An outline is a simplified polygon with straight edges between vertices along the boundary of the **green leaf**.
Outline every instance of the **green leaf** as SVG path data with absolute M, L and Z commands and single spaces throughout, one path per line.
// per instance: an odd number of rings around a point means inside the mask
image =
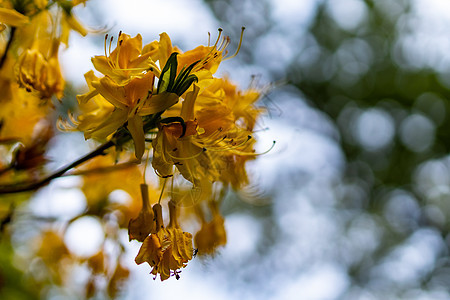
M 165 91 L 171 92 L 175 81 L 177 68 L 177 57 L 178 53 L 174 52 L 175 53 L 172 53 L 162 71 L 159 80 L 157 88 L 157 92 L 158 94 Z
M 175 84 L 173 88 L 173 91 L 180 96 L 182 94 L 183 94 L 186 89 L 180 93 L 180 88 L 184 83 L 185 80 L 189 79 L 189 75 L 192 70 L 194 67 L 199 61 L 197 61 L 193 63 L 188 67 L 183 67 L 183 68 L 180 72 L 175 81 Z M 195 76 L 196 75 L 191 75 L 191 76 Z

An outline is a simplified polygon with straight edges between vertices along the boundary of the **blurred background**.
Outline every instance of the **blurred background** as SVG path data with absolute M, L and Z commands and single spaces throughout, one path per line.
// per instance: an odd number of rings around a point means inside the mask
M 84 24 L 93 28 L 105 27 L 114 35 L 120 30 L 133 36 L 140 32 L 145 43 L 159 38 L 159 33 L 166 31 L 175 45 L 186 50 L 208 42 L 208 32 L 215 36 L 217 28 L 222 27 L 236 48 L 242 26 L 246 27 L 242 47 L 237 57 L 222 63 L 218 73 L 227 74 L 243 88 L 256 81 L 262 87 L 271 85 L 271 91 L 260 101 L 269 111 L 259 123 L 258 152 L 264 152 L 276 141 L 276 147 L 249 165 L 252 184 L 247 191 L 228 195 L 221 208 L 228 234 L 228 243 L 214 258 L 194 258 L 183 271 L 181 280 L 153 281 L 148 265 L 135 266 L 133 261 L 140 244 L 129 243 L 127 265 L 131 271 L 129 280 L 119 294 L 118 299 L 167 299 L 179 296 L 190 299 L 450 299 L 449 222 L 450 210 L 450 124 L 448 95 L 450 87 L 450 2 L 443 0 L 183 0 L 121 1 L 89 0 L 86 7 L 77 7 L 76 13 Z M 80 190 L 69 188 L 77 178 L 57 180 L 38 193 L 29 204 L 30 211 L 39 216 L 70 219 L 85 208 Z M 83 74 L 92 68 L 90 57 L 103 54 L 104 35 L 90 35 L 85 39 L 73 33 L 68 51 L 62 52 L 63 70 L 74 94 L 85 88 Z M 97 252 L 101 235 L 98 222 L 91 218 L 75 223 L 65 238 L 69 250 L 81 255 Z M 64 164 L 88 150 L 81 135 L 64 133 L 55 143 L 55 151 L 48 154 L 56 165 Z M 55 285 L 46 289 L 45 299 L 78 299 L 77 289 L 84 275 L 81 270 L 74 274 L 73 290 L 62 290 Z M 17 250 L 27 233 L 22 232 L 15 238 Z M 66 111 L 71 101 L 60 109 Z M 21 231 L 30 229 L 22 223 Z M 122 238 L 128 244 L 125 231 Z

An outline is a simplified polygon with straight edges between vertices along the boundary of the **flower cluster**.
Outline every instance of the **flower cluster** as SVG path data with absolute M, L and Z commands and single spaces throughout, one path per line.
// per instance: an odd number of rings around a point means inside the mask
M 48 100 L 54 96 L 62 99 L 65 82 L 61 72 L 58 55 L 61 46 L 68 46 L 69 32 L 76 31 L 82 35 L 87 35 L 87 30 L 80 24 L 72 13 L 72 8 L 84 1 L 50 1 L 9 0 L 0 2 L 0 86 L 2 91 L 0 117 L 0 143 L 20 143 L 22 147 L 29 148 L 33 146 L 37 139 L 44 139 L 48 137 L 40 135 L 36 127 L 42 132 L 48 132 L 48 130 L 41 130 L 43 126 L 51 128 L 48 118 L 50 106 Z
M 129 222 L 129 237 L 143 243 L 136 259 L 137 264 L 147 262 L 152 268 L 151 273 L 164 280 L 173 275 L 179 278 L 179 272 L 193 256 L 192 233 L 183 232 L 178 222 L 178 212 L 181 207 L 191 206 L 202 225 L 194 238 L 196 250 L 201 254 L 212 254 L 217 247 L 226 244 L 226 235 L 223 218 L 218 207 L 226 189 L 230 187 L 237 189 L 248 183 L 245 162 L 255 157 L 253 131 L 261 109 L 254 106 L 261 94 L 255 87 L 242 92 L 226 77 L 216 77 L 215 73 L 223 60 L 230 57 L 226 49 L 231 40 L 227 37 L 221 37 L 223 31 L 219 30 L 219 36 L 214 44 L 195 48 L 185 52 L 174 46 L 166 33 L 162 33 L 159 40 L 143 45 L 141 35 L 133 37 L 120 32 L 116 42 L 113 37 L 105 37 L 104 55 L 94 57 L 92 61 L 95 69 L 103 75 L 99 77 L 92 71 L 85 74 L 89 91 L 77 97 L 81 113 L 73 120 L 77 130 L 84 132 L 85 138 L 112 142 L 118 150 L 128 146 L 128 141 L 133 141 L 135 157 L 139 162 L 146 152 L 151 164 L 161 183 L 161 194 L 158 201 L 147 196 L 147 185 L 142 188 L 142 208 L 137 217 Z M 161 202 L 170 197 L 169 205 L 170 221 L 166 228 L 163 223 Z M 171 190 L 164 192 L 167 181 L 171 182 Z
M 130 221 L 129 233 L 130 239 L 134 238 L 143 242 L 139 252 L 135 260 L 138 265 L 146 261 L 153 269 L 151 273 L 155 275 L 160 274 L 161 281 L 167 279 L 172 275 L 179 278 L 179 269 L 186 266 L 186 263 L 192 258 L 193 254 L 192 237 L 191 233 L 183 232 L 178 222 L 178 218 L 179 207 L 173 200 L 169 201 L 169 209 L 170 221 L 167 227 L 164 227 L 161 203 L 154 204 L 151 211 L 148 206 L 149 200 L 147 194 L 147 185 L 141 185 L 143 202 L 143 209 L 137 219 Z M 137 234 L 135 237 L 135 230 Z
M 107 294 L 114 299 L 124 280 L 128 275 L 128 270 L 119 260 L 122 254 L 108 253 L 104 246 L 93 257 L 81 257 L 73 253 L 66 244 L 65 231 L 76 218 L 68 222 L 64 221 L 66 226 L 54 226 L 56 220 L 47 220 L 43 222 L 41 217 L 36 217 L 26 203 L 34 197 L 23 191 L 33 191 L 49 182 L 45 179 L 49 170 L 46 166 L 46 154 L 52 145 L 49 141 L 55 136 L 54 123 L 55 107 L 65 102 L 64 94 L 65 82 L 59 60 L 61 51 L 69 47 L 69 35 L 74 33 L 84 36 L 89 32 L 80 23 L 74 14 L 74 7 L 85 4 L 85 0 L 0 0 L 0 195 L 0 208 L 1 240 L 0 255 L 4 258 L 0 264 L 0 277 L 10 279 L 2 283 L 1 299 L 23 298 L 27 299 L 48 293 L 50 285 L 68 286 L 73 287 L 73 271 L 76 266 L 84 264 L 91 273 L 85 289 L 77 289 L 81 298 L 88 298 L 100 289 L 98 282 L 107 287 Z M 96 216 L 102 213 L 93 209 L 97 194 L 86 188 L 89 210 L 76 216 L 80 218 L 86 215 Z M 21 236 L 24 229 L 28 234 L 23 239 L 19 248 L 11 243 L 10 236 Z M 25 214 L 28 225 L 25 230 L 20 221 L 15 221 Z M 105 236 L 117 239 L 115 232 L 111 230 Z M 34 270 L 30 265 L 39 263 L 39 273 Z M 103 265 L 103 261 L 113 261 L 116 257 L 118 262 Z M 10 195 L 11 191 L 19 193 L 16 197 Z M 19 255 L 16 247 L 24 250 Z M 58 178 L 59 175 L 46 178 Z M 127 174 L 135 170 L 129 169 Z M 109 177 L 103 174 L 103 179 Z
M 0 129 L 0 195 L 36 190 L 62 175 L 80 175 L 83 179 L 80 189 L 86 197 L 86 210 L 67 222 L 64 229 L 41 226 L 34 243 L 35 254 L 47 267 L 50 281 L 63 285 L 74 265 L 83 264 L 91 271 L 85 290 L 85 297 L 94 296 L 101 288 L 101 283 L 108 283 L 108 293 L 112 298 L 120 289 L 120 284 L 129 274 L 120 260 L 125 251 L 118 234 L 127 227 L 130 240 L 142 243 L 135 259 L 136 264 L 148 263 L 154 276 L 164 281 L 172 276 L 178 279 L 181 271 L 194 256 L 212 254 L 227 241 L 224 218 L 220 212 L 220 205 L 229 188 L 237 190 L 249 183 L 245 164 L 256 156 L 254 131 L 261 109 L 254 106 L 262 91 L 252 86 L 242 91 L 228 78 L 215 75 L 221 62 L 236 55 L 242 42 L 243 31 L 235 54 L 230 56 L 227 49 L 231 40 L 220 31 L 215 42 L 186 51 L 174 46 L 166 33 L 160 34 L 159 40 L 145 44 L 140 34 L 133 37 L 124 33 L 105 37 L 103 54 L 92 58 L 94 69 L 85 74 L 87 86 L 86 91 L 76 97 L 77 107 L 67 115 L 71 122 L 58 121 L 59 128 L 82 132 L 85 138 L 100 141 L 102 145 L 85 156 L 52 173 L 45 169 L 45 154 L 54 135 L 52 118 L 55 106 L 66 104 L 64 96 L 65 82 L 59 61 L 60 49 L 68 47 L 69 33 L 75 31 L 83 36 L 89 33 L 77 20 L 73 13 L 73 7 L 86 2 L 82 0 L 0 0 Z M 92 217 L 104 225 L 105 241 L 91 257 L 76 257 L 65 243 L 66 229 L 82 217 Z M 0 220 L 3 225 L 9 222 L 17 205 L 13 202 L 0 201 Z M 113 193 L 119 190 L 126 195 L 119 201 L 114 201 Z M 188 232 L 182 229 L 190 219 L 194 219 Z M 108 241 L 116 242 L 117 251 L 110 249 Z M 163 216 L 167 209 L 169 218 Z M 115 259 L 117 263 L 105 264 Z

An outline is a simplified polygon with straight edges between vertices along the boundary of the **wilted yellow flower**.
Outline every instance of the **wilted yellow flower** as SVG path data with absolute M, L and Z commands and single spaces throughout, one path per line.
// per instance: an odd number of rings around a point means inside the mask
M 227 237 L 226 232 L 224 225 L 224 218 L 218 213 L 214 213 L 212 220 L 208 222 L 203 219 L 202 222 L 201 228 L 196 234 L 194 238 L 195 246 L 197 248 L 200 255 L 205 255 L 212 254 L 216 251 L 218 247 L 226 245 L 227 241 Z
M 23 143 L 25 147 L 30 147 L 33 143 L 35 127 L 42 119 L 46 119 L 49 114 L 49 107 L 46 105 L 40 105 L 40 101 L 27 92 L 16 84 L 11 83 L 9 80 L 2 80 L 0 77 L 0 87 L 5 96 L 0 98 L 0 103 L 1 107 L 0 112 L 0 120 L 2 124 L 0 131 L 0 139 L 14 139 Z
M 130 220 L 128 228 L 128 232 L 130 241 L 133 239 L 143 242 L 147 236 L 151 233 L 156 232 L 156 223 L 154 214 L 149 202 L 148 187 L 146 184 L 141 184 L 142 208 L 137 218 Z
M 65 277 L 68 273 L 70 266 L 70 261 L 72 257 L 64 242 L 63 236 L 52 230 L 49 230 L 42 232 L 41 236 L 37 237 L 34 241 L 37 248 L 36 252 L 36 256 L 42 259 L 48 269 L 48 271 L 51 276 L 51 280 L 55 282 L 60 284 L 64 281 Z
M 21 55 L 16 65 L 16 74 L 19 84 L 29 92 L 36 91 L 38 96 L 38 97 L 47 99 L 54 95 L 59 99 L 63 98 L 64 82 L 59 65 L 58 54 L 59 41 L 53 39 L 53 44 L 50 51 L 51 55 L 47 58 L 36 48 L 26 49 Z
M 184 268 L 189 260 L 191 260 L 193 255 L 192 236 L 189 232 L 183 232 L 178 223 L 177 218 L 177 213 L 179 209 L 173 201 L 169 201 L 170 222 L 167 228 L 163 228 L 162 209 L 160 204 L 155 204 L 153 208 L 155 216 L 158 231 L 148 236 L 144 241 L 135 260 L 138 265 L 146 261 L 153 268 L 151 274 L 155 275 L 160 274 L 161 281 L 168 279 L 171 276 L 175 276 L 178 280 L 179 276 L 180 268 Z
M 116 299 L 118 294 L 122 291 L 126 282 L 126 280 L 129 276 L 130 272 L 128 268 L 121 263 L 119 262 L 116 267 L 112 276 L 108 284 L 107 290 L 108 294 L 111 299 Z

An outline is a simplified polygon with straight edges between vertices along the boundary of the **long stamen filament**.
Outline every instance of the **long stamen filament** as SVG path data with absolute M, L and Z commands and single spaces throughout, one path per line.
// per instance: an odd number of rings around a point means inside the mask
M 121 47 L 123 40 L 124 39 L 120 39 L 121 35 L 121 32 L 119 32 L 119 34 L 116 48 L 117 50 L 115 65 L 118 68 L 120 68 L 119 59 Z
M 191 156 L 183 157 L 178 157 L 171 154 L 170 155 L 170 151 L 168 154 L 170 158 L 171 157 L 174 160 L 187 160 L 195 158 L 199 156 L 206 151 L 206 148 L 199 147 L 202 149 L 199 152 Z
M 164 180 L 161 191 L 160 196 L 158 200 L 158 204 L 160 204 L 162 198 L 162 194 L 163 195 L 167 180 L 167 178 L 164 178 Z
M 215 43 L 211 48 L 210 52 L 201 60 L 197 63 L 197 65 L 193 68 L 192 72 L 198 71 L 200 69 L 209 62 L 210 57 L 212 53 L 217 51 L 217 45 L 219 42 L 223 29 L 221 28 L 218 29 L 219 33 Z M 209 46 L 209 40 L 208 42 L 208 48 Z
M 239 53 L 242 43 L 243 39 L 243 35 L 244 33 L 245 27 L 242 27 L 241 32 L 239 43 L 236 51 L 234 54 L 224 59 L 225 60 L 233 58 Z
M 259 153 L 253 153 L 233 150 L 231 152 L 238 155 L 243 156 L 258 156 L 266 154 L 271 151 L 274 147 L 276 143 L 276 141 L 274 140 L 270 148 L 267 150 L 263 152 Z
M 108 34 L 106 34 L 105 36 L 104 47 L 104 51 L 105 57 L 107 60 L 108 56 L 107 51 L 107 46 Z
M 246 139 L 240 143 L 235 145 L 230 145 L 232 146 L 225 145 L 219 148 L 220 147 L 207 147 L 208 151 L 212 151 L 216 152 L 227 151 L 237 149 L 241 147 L 247 143 L 252 137 L 249 134 L 247 138 L 248 139 Z M 221 141 L 223 141 L 222 139 Z

